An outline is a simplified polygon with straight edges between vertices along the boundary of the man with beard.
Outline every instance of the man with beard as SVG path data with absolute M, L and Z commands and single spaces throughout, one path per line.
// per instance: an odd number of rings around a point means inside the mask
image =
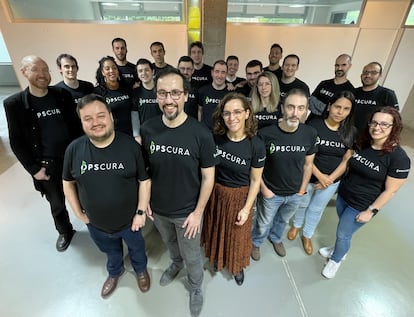
M 238 88 L 236 90 L 236 91 L 241 93 L 247 97 L 250 103 L 251 99 L 252 89 L 256 86 L 258 77 L 263 71 L 263 67 L 262 63 L 258 60 L 252 60 L 247 63 L 245 68 L 246 76 L 246 81 L 244 82 L 239 83 L 241 84 L 245 84 L 241 87 L 240 88 L 238 84 Z
M 213 187 L 216 159 L 214 142 L 211 133 L 195 119 L 187 115 L 184 111 L 184 104 L 188 97 L 189 83 L 178 70 L 167 70 L 159 73 L 156 82 L 156 89 L 159 106 L 163 113 L 162 117 L 155 117 L 145 122 L 142 126 L 141 132 L 144 155 L 148 162 L 152 182 L 150 207 L 154 223 L 168 249 L 172 263 L 163 273 L 160 280 L 160 285 L 164 286 L 170 284 L 185 265 L 187 270 L 187 276 L 190 289 L 190 297 L 189 308 L 192 316 L 199 316 L 203 303 L 202 287 L 203 275 L 203 267 L 200 243 L 200 232 L 203 213 Z
M 312 114 L 317 116 L 321 115 L 333 96 L 341 91 L 350 91 L 353 93 L 355 89 L 351 82 L 347 78 L 348 72 L 352 65 L 352 59 L 350 55 L 346 54 L 341 54 L 336 58 L 334 67 L 335 69 L 335 77 L 331 79 L 321 81 L 315 89 L 312 94 L 309 100 L 309 108 Z
M 362 133 L 367 126 L 368 122 L 368 119 L 373 112 L 378 109 L 385 106 L 390 106 L 399 109 L 398 101 L 395 92 L 388 88 L 379 85 L 379 80 L 382 75 L 382 65 L 377 62 L 372 62 L 364 66 L 361 76 L 362 87 L 355 88 L 355 104 L 354 123 L 357 128 L 359 133 Z
M 31 55 L 23 58 L 21 70 L 23 75 L 28 81 L 28 88 L 21 92 L 11 96 L 4 101 L 4 106 L 8 124 L 10 144 L 13 152 L 22 165 L 32 176 L 36 190 L 40 191 L 49 202 L 56 230 L 60 233 L 55 246 L 58 251 L 63 251 L 67 249 L 75 232 L 69 219 L 62 187 L 62 168 L 64 152 L 68 144 L 81 134 L 79 120 L 76 115 L 75 106 L 71 94 L 64 89 L 49 86 L 51 79 L 49 68 L 45 61 L 38 57 Z
M 192 75 L 192 80 L 194 88 L 199 88 L 203 86 L 212 82 L 212 76 L 211 74 L 212 66 L 203 63 L 204 48 L 203 44 L 199 41 L 197 41 L 190 44 L 189 54 L 194 62 L 194 71 Z
M 293 215 L 306 194 L 306 189 L 312 173 L 313 161 L 316 150 L 317 133 L 315 129 L 300 122 L 300 120 L 307 111 L 308 105 L 306 92 L 295 88 L 287 93 L 282 108 L 283 116 L 277 125 L 272 125 L 262 128 L 258 134 L 264 141 L 266 149 L 266 159 L 261 184 L 261 189 L 257 199 L 257 215 L 252 234 L 253 247 L 251 257 L 258 262 L 260 258 L 260 247 L 266 238 L 270 240 L 276 253 L 283 258 L 287 254 L 282 241 L 282 237 L 286 224 Z
M 282 48 L 279 44 L 275 43 L 271 46 L 268 58 L 269 60 L 269 65 L 263 69 L 265 70 L 263 71 L 269 71 L 273 73 L 277 78 L 279 81 L 282 76 L 282 70 L 280 66 L 280 61 L 283 56 L 283 50 Z
M 147 271 L 147 258 L 145 252 L 145 243 L 140 229 L 145 225 L 147 207 L 149 203 L 150 187 L 150 180 L 146 172 L 140 146 L 128 135 L 115 131 L 110 107 L 102 96 L 95 94 L 85 95 L 79 102 L 77 109 L 85 135 L 72 142 L 68 147 L 65 156 L 63 172 L 63 184 L 64 192 L 73 211 L 78 218 L 86 224 L 91 237 L 100 250 L 107 255 L 107 266 L 108 276 L 102 287 L 101 295 L 104 299 L 114 291 L 121 275 L 125 272 L 123 254 L 123 240 L 127 244 L 131 264 L 135 272 L 138 286 L 143 293 L 150 289 L 150 278 Z
M 139 85 L 139 80 L 135 66 L 135 65 L 127 60 L 127 51 L 128 53 L 126 41 L 122 38 L 117 37 L 112 40 L 112 49 L 115 56 L 115 61 L 123 78 L 130 88 L 133 88 Z
M 157 75 L 160 71 L 169 69 L 173 69 L 175 68 L 171 65 L 166 63 L 165 60 L 165 56 L 166 50 L 165 52 L 164 44 L 161 42 L 157 41 L 150 44 L 150 51 L 152 58 L 153 56 L 154 61 L 153 66 L 154 64 L 154 71 L 156 77 Z

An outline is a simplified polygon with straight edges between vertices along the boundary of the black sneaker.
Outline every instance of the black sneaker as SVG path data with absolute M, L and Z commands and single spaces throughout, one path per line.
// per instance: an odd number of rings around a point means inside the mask
M 200 314 L 202 307 L 203 303 L 203 299 L 202 290 L 198 288 L 199 289 L 194 289 L 190 291 L 190 304 L 189 302 L 191 316 L 194 317 L 200 316 L 198 315 Z
M 236 282 L 237 285 L 241 286 L 243 284 L 244 280 L 244 270 L 242 269 L 239 273 L 234 276 L 234 278 Z
M 171 263 L 171 264 L 163 273 L 160 280 L 160 284 L 161 286 L 165 286 L 171 283 L 175 278 L 178 274 L 182 268 L 177 266 L 175 263 Z

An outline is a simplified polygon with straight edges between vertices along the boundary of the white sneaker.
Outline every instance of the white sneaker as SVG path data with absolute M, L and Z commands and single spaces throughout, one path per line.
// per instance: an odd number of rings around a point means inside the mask
M 323 247 L 319 249 L 318 253 L 323 257 L 327 259 L 330 259 L 334 251 L 334 247 L 333 246 L 331 247 Z M 346 253 L 341 260 L 341 261 L 346 259 L 347 255 L 347 253 Z
M 335 277 L 341 263 L 342 262 L 336 263 L 335 261 L 331 260 L 330 259 L 323 269 L 321 273 L 325 278 L 330 279 L 334 277 Z

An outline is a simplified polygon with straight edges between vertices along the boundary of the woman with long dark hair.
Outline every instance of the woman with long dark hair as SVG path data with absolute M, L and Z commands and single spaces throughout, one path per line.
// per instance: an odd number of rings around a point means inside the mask
M 241 286 L 245 278 L 243 269 L 249 265 L 252 242 L 251 238 L 252 210 L 255 199 L 258 193 L 266 154 L 264 144 L 256 135 L 257 123 L 250 106 L 245 96 L 238 93 L 229 93 L 224 97 L 214 113 L 214 134 L 219 165 L 216 165 L 216 182 L 209 201 L 205 210 L 201 240 L 205 248 L 205 253 L 211 264 L 215 266 L 215 270 L 220 270 L 225 267 L 234 277 L 237 284 Z
M 326 207 L 329 201 L 336 191 L 339 185 L 340 179 L 346 170 L 348 161 L 353 152 L 356 130 L 353 124 L 353 115 L 355 103 L 354 95 L 348 91 L 342 91 L 334 95 L 324 112 L 321 118 L 316 118 L 307 123 L 316 129 L 318 134 L 318 151 L 315 156 L 311 179 L 308 185 L 306 194 L 303 202 L 296 212 L 293 225 L 290 229 L 287 236 L 289 240 L 294 240 L 303 225 L 302 237 L 301 237 L 304 250 L 308 255 L 312 254 L 313 248 L 311 239 Z
M 333 248 L 325 247 L 319 250 L 320 255 L 329 259 L 322 271 L 322 275 L 327 278 L 334 278 L 343 258 L 347 253 L 350 247 L 353 234 L 372 219 L 396 193 L 406 180 L 410 169 L 410 159 L 400 145 L 400 134 L 403 126 L 400 114 L 395 108 L 386 107 L 375 111 L 370 117 L 365 132 L 358 143 L 358 148 L 349 161 L 349 171 L 341 182 L 338 191 L 336 206 L 339 222 L 337 228 L 335 245 Z

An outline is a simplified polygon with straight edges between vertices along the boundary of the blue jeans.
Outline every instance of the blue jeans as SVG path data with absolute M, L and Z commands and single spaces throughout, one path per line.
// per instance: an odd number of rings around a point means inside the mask
M 107 255 L 107 270 L 110 277 L 117 277 L 124 271 L 123 248 L 122 240 L 124 240 L 128 248 L 131 264 L 135 272 L 144 272 L 147 267 L 147 257 L 145 251 L 145 242 L 140 230 L 138 231 L 133 231 L 129 228 L 123 230 L 115 233 L 107 233 L 98 229 L 89 223 L 87 226 L 90 234 L 93 240 L 100 250 Z
M 294 222 L 294 227 L 299 228 L 303 227 L 303 236 L 307 238 L 311 238 L 312 237 L 324 211 L 327 205 L 332 197 L 335 193 L 339 185 L 339 180 L 324 189 L 318 190 L 313 189 L 314 184 L 309 183 L 307 190 L 307 194 L 305 198 L 296 212 Z
M 174 264 L 181 268 L 185 265 L 187 269 L 187 276 L 191 289 L 200 289 L 203 281 L 203 266 L 200 243 L 200 234 L 198 233 L 195 238 L 189 239 L 184 237 L 184 235 L 186 228 L 181 228 L 186 218 L 174 218 L 166 217 L 156 214 L 154 216 L 154 223 L 160 234 L 163 241 L 166 245 L 169 251 L 170 257 Z
M 350 248 L 352 236 L 358 229 L 362 227 L 365 223 L 356 222 L 355 217 L 361 212 L 357 210 L 348 205 L 348 204 L 342 197 L 338 195 L 336 200 L 336 204 L 337 212 L 339 218 L 339 222 L 337 227 L 335 247 L 331 259 L 337 263 L 339 263 Z
M 254 247 L 259 247 L 268 236 L 270 241 L 276 243 L 281 243 L 283 233 L 286 225 L 299 206 L 304 196 L 296 194 L 285 196 L 281 196 L 275 195 L 270 198 L 264 198 L 260 193 L 257 198 L 257 211 L 256 222 L 253 228 L 252 237 Z

